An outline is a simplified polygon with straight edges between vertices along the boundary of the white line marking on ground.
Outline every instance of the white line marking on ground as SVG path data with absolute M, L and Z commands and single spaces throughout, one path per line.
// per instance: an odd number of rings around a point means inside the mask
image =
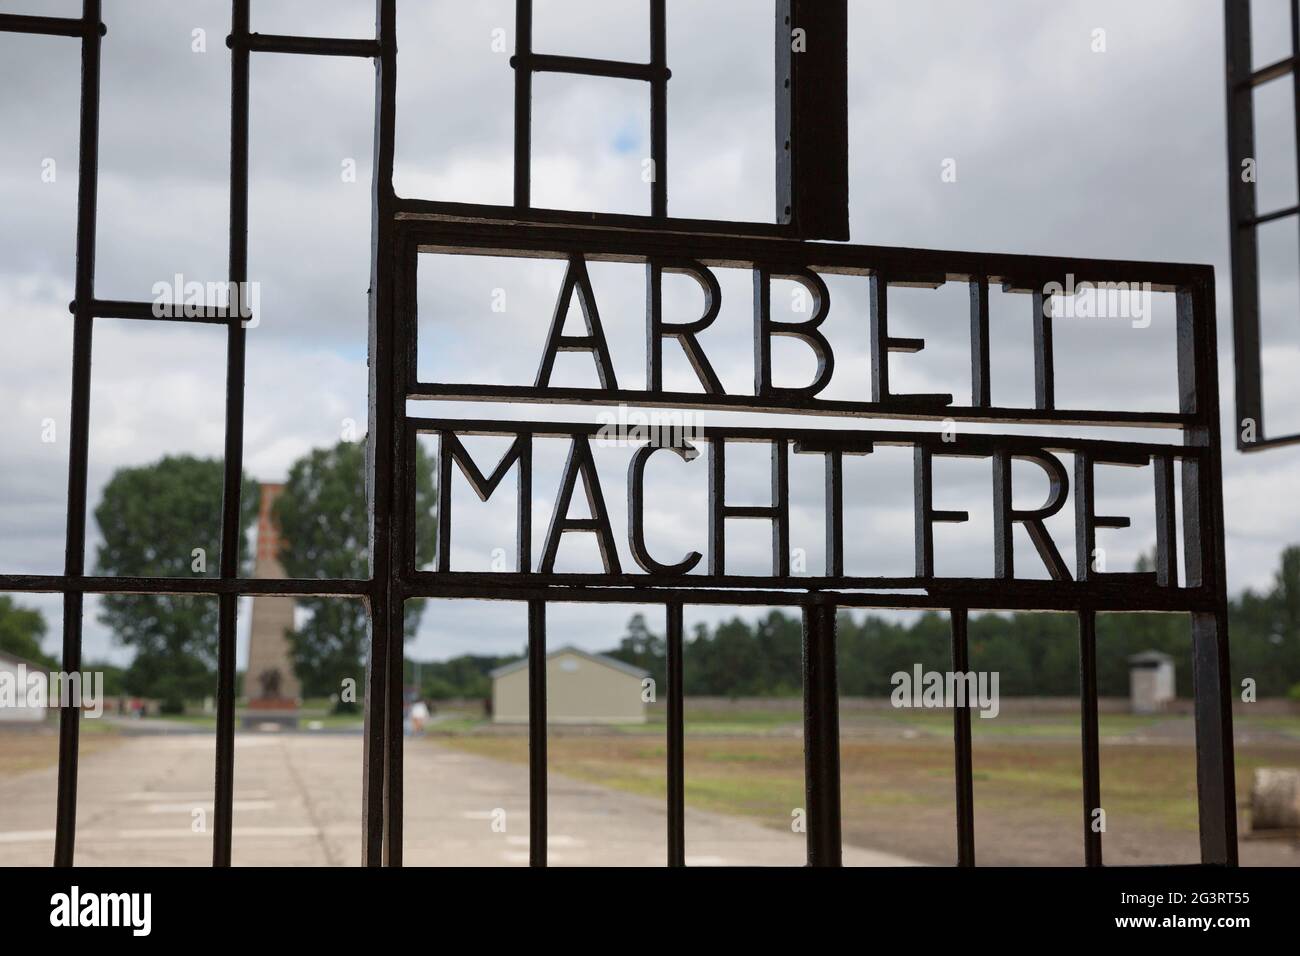
M 205 802 L 158 803 L 147 805 L 146 812 L 153 814 L 183 812 L 189 813 L 195 810 L 214 810 L 214 802 L 210 799 Z M 234 800 L 231 807 L 236 811 L 247 811 L 271 809 L 277 806 L 277 802 L 272 800 Z
M 200 791 L 137 791 L 123 795 L 117 799 L 126 802 L 139 801 L 143 802 L 154 801 L 171 801 L 180 802 L 187 801 L 212 802 L 213 793 L 211 789 Z M 268 790 L 240 790 L 236 795 L 236 799 L 265 799 L 270 795 Z
M 548 847 L 559 847 L 574 848 L 583 847 L 587 845 L 585 840 L 566 835 L 548 835 L 547 842 Z M 527 846 L 531 840 L 528 836 L 507 836 L 507 842 L 512 845 L 521 846 Z
M 508 863 L 526 863 L 530 862 L 530 854 L 527 852 L 515 851 L 505 851 L 502 855 L 503 860 Z M 548 865 L 556 865 L 564 862 L 566 858 L 562 854 L 548 853 L 547 858 Z

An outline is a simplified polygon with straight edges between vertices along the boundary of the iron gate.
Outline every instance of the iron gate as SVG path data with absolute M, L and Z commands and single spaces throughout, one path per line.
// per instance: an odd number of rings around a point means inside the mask
M 1255 165 L 1256 157 L 1254 91 L 1264 84 L 1285 78 L 1290 80 L 1294 111 L 1294 132 L 1300 131 L 1300 2 L 1289 0 L 1291 55 L 1254 70 L 1251 23 L 1252 0 L 1225 0 L 1226 79 L 1229 217 L 1232 281 L 1237 447 L 1242 453 L 1300 442 L 1300 433 L 1270 435 L 1265 432 L 1261 327 L 1261 287 L 1259 267 L 1259 227 L 1265 224 L 1300 217 L 1300 204 L 1260 212 L 1257 205 Z M 1295 160 L 1300 171 L 1300 151 Z
M 665 2 L 648 0 L 652 56 L 646 65 L 533 52 L 531 0 L 516 0 L 515 204 L 497 207 L 399 199 L 393 187 L 396 33 L 394 0 L 377 0 L 374 40 L 263 35 L 250 32 L 250 0 L 232 1 L 232 104 L 229 280 L 247 280 L 249 62 L 252 52 L 372 57 L 377 73 L 369 349 L 370 389 L 367 474 L 372 572 L 368 581 L 237 578 L 245 337 L 240 315 L 217 309 L 190 319 L 227 325 L 226 438 L 220 578 L 213 579 L 87 577 L 84 560 L 91 338 L 96 317 L 154 320 L 150 303 L 99 300 L 94 293 L 99 67 L 103 35 L 100 0 L 85 0 L 81 18 L 0 15 L 0 30 L 79 38 L 82 51 L 81 125 L 67 543 L 64 575 L 0 575 L 4 590 L 58 592 L 64 595 L 63 669 L 80 669 L 82 595 L 115 592 L 216 595 L 219 602 L 219 674 L 213 863 L 230 864 L 234 773 L 235 611 L 239 595 L 273 594 L 362 597 L 371 617 L 366 699 L 363 862 L 402 863 L 402 603 L 420 597 L 509 600 L 528 603 L 530 814 L 531 861 L 546 863 L 546 612 L 549 601 L 662 604 L 668 621 L 667 794 L 668 864 L 684 866 L 682 620 L 686 604 L 797 606 L 802 613 L 808 862 L 835 866 L 841 855 L 835 616 L 839 608 L 930 608 L 950 611 L 952 668 L 967 671 L 969 613 L 987 609 L 1065 610 L 1078 617 L 1083 785 L 1080 808 L 1088 865 L 1102 862 L 1101 834 L 1090 825 L 1100 799 L 1095 626 L 1099 612 L 1144 611 L 1188 613 L 1192 622 L 1201 854 L 1204 863 L 1236 863 L 1236 832 L 1227 636 L 1213 272 L 1205 266 L 934 251 L 805 242 L 847 238 L 847 17 L 845 0 L 777 0 L 775 16 L 778 222 L 767 224 L 684 220 L 667 216 Z M 420 381 L 416 369 L 415 262 L 421 251 L 565 259 L 570 291 L 582 287 L 588 260 L 644 263 L 647 275 L 647 391 L 620 389 L 611 372 L 597 389 L 552 387 L 544 364 L 533 387 L 455 385 Z M 971 432 L 950 440 L 933 430 L 708 427 L 695 440 L 708 446 L 709 550 L 669 566 L 650 556 L 638 528 L 644 502 L 636 467 L 662 446 L 646 445 L 635 454 L 629 492 L 632 548 L 641 572 L 623 571 L 614 548 L 599 573 L 555 573 L 554 544 L 570 531 L 609 538 L 608 517 L 593 499 L 591 519 L 569 519 L 567 500 L 590 457 L 591 423 L 451 420 L 408 415 L 409 399 L 573 403 L 600 403 L 901 420 L 1178 429 L 1181 444 Z M 540 70 L 644 80 L 650 85 L 654 179 L 650 217 L 535 210 L 529 198 L 531 76 Z M 1050 289 L 1072 278 L 1102 283 L 1143 283 L 1176 296 L 1179 409 L 1165 413 L 1060 408 L 1056 398 Z M 880 444 L 914 449 L 916 573 L 902 577 L 847 576 L 844 567 L 843 455 L 869 453 Z M 888 332 L 889 288 L 966 282 L 970 288 L 971 396 L 905 395 L 890 390 L 888 356 L 925 345 Z M 933 524 L 966 519 L 932 504 L 932 466 L 940 455 L 987 459 L 994 474 L 995 577 L 987 580 L 935 575 Z M 1094 467 L 1152 465 L 1157 516 L 1157 571 L 1101 574 L 1090 562 L 1097 527 L 1123 527 L 1128 519 L 1095 513 Z M 449 561 L 453 463 L 485 499 L 512 467 L 521 475 L 516 572 L 458 572 Z M 872 392 L 868 401 L 817 398 L 834 368 L 833 348 L 817 330 L 830 304 L 822 274 L 869 275 Z M 726 394 L 692 336 L 716 316 L 716 267 L 749 269 L 754 276 L 755 393 Z M 989 288 L 1000 284 L 1032 305 L 1036 395 L 1032 407 L 998 407 L 990 401 Z M 826 570 L 821 576 L 795 575 L 789 567 L 788 456 L 822 455 L 826 471 Z M 564 487 L 538 569 L 532 569 L 529 484 L 532 443 L 550 437 L 571 442 Z M 439 557 L 433 572 L 416 568 L 411 489 L 419 434 L 439 435 Z M 55 864 L 72 865 L 75 833 L 79 711 L 70 705 L 61 711 Z M 725 501 L 726 447 L 735 441 L 770 446 L 773 500 L 762 506 Z M 774 536 L 772 573 L 759 577 L 727 573 L 724 530 L 727 520 L 768 520 Z M 970 710 L 954 709 L 958 864 L 975 863 Z M 777 388 L 771 381 L 772 335 L 795 335 L 817 354 L 817 381 L 803 389 Z M 657 289 L 664 272 L 689 272 L 706 290 L 707 314 L 691 324 L 665 322 Z M 1074 457 L 1077 563 L 1072 574 L 1040 522 L 1063 507 L 1070 479 L 1057 454 Z M 814 318 L 799 324 L 772 321 L 768 291 L 771 278 L 794 278 L 814 297 Z M 1033 460 L 1050 476 L 1050 501 L 1033 512 L 1011 507 L 1013 459 Z M 681 343 L 701 380 L 702 392 L 665 391 L 658 370 L 665 338 Z M 586 350 L 604 373 L 603 334 L 588 316 L 588 336 L 565 336 L 558 308 L 547 351 Z M 478 466 L 457 436 L 504 434 L 513 444 L 488 475 Z M 1052 580 L 1016 577 L 1012 530 L 1024 524 Z M 795 55 L 789 38 L 803 30 L 818 55 Z M 1174 502 L 1181 481 L 1182 522 Z

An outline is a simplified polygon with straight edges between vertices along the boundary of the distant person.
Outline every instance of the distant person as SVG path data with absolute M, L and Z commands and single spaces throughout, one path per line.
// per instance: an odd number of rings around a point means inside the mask
M 429 709 L 423 700 L 416 700 L 411 706 L 409 714 L 412 734 L 418 734 L 422 733 L 430 715 Z

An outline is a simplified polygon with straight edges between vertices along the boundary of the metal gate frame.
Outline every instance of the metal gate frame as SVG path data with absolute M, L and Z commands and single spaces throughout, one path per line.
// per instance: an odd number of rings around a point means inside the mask
M 1075 612 L 1080 625 L 1082 815 L 1087 864 L 1102 863 L 1101 834 L 1090 825 L 1100 799 L 1095 615 L 1142 610 L 1190 614 L 1192 626 L 1201 853 L 1205 864 L 1237 862 L 1213 278 L 1206 266 L 935 251 L 810 243 L 806 239 L 847 238 L 847 16 L 845 0 L 778 0 L 776 5 L 777 223 L 759 224 L 675 219 L 667 216 L 665 0 L 649 0 L 652 58 L 648 65 L 548 55 L 531 50 L 532 0 L 517 0 L 515 206 L 491 207 L 403 199 L 393 189 L 396 74 L 395 1 L 377 0 L 375 40 L 277 36 L 250 32 L 250 0 L 232 0 L 232 116 L 229 280 L 247 279 L 249 57 L 253 51 L 374 58 L 376 82 L 367 456 L 372 574 L 366 581 L 237 577 L 243 434 L 245 331 L 240 315 L 214 310 L 194 319 L 228 328 L 225 460 L 220 578 L 87 577 L 84 562 L 91 335 L 96 317 L 155 320 L 150 303 L 96 300 L 94 284 L 101 1 L 84 0 L 81 18 L 0 15 L 0 30 L 80 38 L 82 75 L 67 537 L 64 575 L 0 575 L 0 590 L 64 594 L 63 669 L 80 670 L 82 601 L 85 593 L 215 594 L 220 606 L 213 864 L 230 865 L 233 816 L 236 601 L 243 594 L 361 597 L 370 611 L 371 639 L 366 694 L 363 863 L 402 864 L 402 603 L 417 596 L 527 601 L 529 626 L 530 856 L 534 866 L 546 863 L 546 603 L 553 601 L 656 603 L 665 606 L 668 628 L 667 863 L 684 866 L 682 618 L 686 603 L 797 606 L 802 612 L 808 863 L 837 866 L 841 852 L 835 617 L 838 607 L 946 608 L 951 614 L 953 668 L 966 671 L 968 612 L 983 609 L 1036 609 Z M 427 251 L 644 262 L 649 276 L 679 267 L 749 267 L 759 277 L 800 275 L 816 288 L 819 272 L 871 275 L 874 393 L 870 402 L 833 402 L 759 386 L 754 396 L 531 387 L 447 386 L 417 381 L 414 264 Z M 493 433 L 527 441 L 556 434 L 579 441 L 591 425 L 437 420 L 409 416 L 408 398 L 562 402 L 631 401 L 672 406 L 919 420 L 1177 428 L 1182 445 L 980 434 L 939 446 L 935 432 L 706 428 L 716 506 L 708 574 L 530 574 L 524 535 L 518 573 L 484 574 L 416 569 L 409 494 L 417 434 Z M 650 217 L 532 209 L 528 180 L 531 75 L 541 70 L 641 79 L 650 83 L 655 176 Z M 1170 414 L 1056 408 L 1051 324 L 1044 288 L 1069 276 L 1112 282 L 1144 282 L 1177 295 L 1179 410 Z M 1025 516 L 1010 507 L 1009 469 L 1012 458 L 1050 458 L 1054 450 L 1074 454 L 1080 554 L 1089 555 L 1096 528 L 1126 520 L 1094 514 L 1093 463 L 1153 464 L 1158 520 L 1158 571 L 1150 575 L 1099 575 L 1083 559 L 1074 578 L 1057 566 L 1052 581 L 1014 579 L 1011 528 Z M 729 517 L 771 520 L 776 542 L 783 541 L 779 496 L 771 506 L 727 506 L 723 501 L 725 442 L 749 440 L 772 446 L 774 488 L 779 488 L 788 451 L 822 454 L 826 459 L 828 574 L 817 578 L 791 575 L 779 559 L 770 578 L 727 576 L 721 527 Z M 891 580 L 843 575 L 841 455 L 900 441 L 916 448 L 917 574 Z M 950 396 L 891 396 L 886 377 L 890 352 L 918 350 L 922 343 L 887 334 L 888 287 L 966 281 L 971 289 L 972 395 L 968 405 L 952 405 Z M 998 521 L 995 581 L 934 575 L 932 525 L 959 513 L 936 511 L 930 499 L 931 459 L 943 453 L 992 458 Z M 1033 408 L 996 408 L 990 401 L 988 288 L 1027 293 L 1034 308 L 1036 400 Z M 74 863 L 79 710 L 61 709 L 55 865 Z M 953 710 L 959 865 L 975 862 L 970 708 Z M 1182 479 L 1184 584 L 1178 585 L 1175 478 Z M 792 56 L 789 30 L 805 29 L 818 55 Z M 774 331 L 757 295 L 756 338 Z
M 1300 216 L 1300 204 L 1259 214 L 1257 208 L 1255 179 L 1243 176 L 1243 162 L 1256 160 L 1253 92 L 1261 84 L 1290 76 L 1293 94 L 1295 133 L 1300 135 L 1300 0 L 1289 0 L 1292 55 L 1257 70 L 1252 70 L 1251 0 L 1225 0 L 1225 44 L 1228 162 L 1229 225 L 1233 302 L 1237 445 L 1238 451 L 1249 452 L 1300 442 L 1300 432 L 1268 437 L 1264 420 L 1258 232 L 1262 224 Z M 1296 163 L 1300 190 L 1300 141 L 1298 137 Z M 1253 423 L 1253 437 L 1247 440 L 1247 423 Z

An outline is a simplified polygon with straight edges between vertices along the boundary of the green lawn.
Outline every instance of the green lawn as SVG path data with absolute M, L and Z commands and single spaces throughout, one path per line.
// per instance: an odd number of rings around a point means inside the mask
M 843 824 L 846 841 L 931 863 L 950 864 L 955 856 L 954 770 L 950 711 L 846 711 L 841 718 L 841 769 Z M 1082 780 L 1078 714 L 1012 714 L 1004 712 L 997 719 L 972 718 L 977 844 L 980 861 L 987 864 L 1060 864 L 1081 861 Z M 1197 849 L 1196 773 L 1192 717 L 1108 714 L 1100 716 L 1102 799 L 1107 815 L 1106 860 L 1115 863 L 1194 862 Z M 802 717 L 797 700 L 787 709 L 692 708 L 687 701 L 685 800 L 700 809 L 751 817 L 773 827 L 788 828 L 792 810 L 804 804 Z M 664 723 L 661 711 L 644 724 L 607 728 L 595 733 L 553 727 L 548 740 L 548 765 L 554 773 L 659 799 L 666 795 Z M 1247 806 L 1252 771 L 1259 766 L 1300 766 L 1300 716 L 1242 717 L 1237 720 L 1238 732 L 1272 733 L 1267 741 L 1238 745 L 1236 761 L 1239 805 Z M 492 758 L 525 763 L 528 758 L 526 729 L 493 727 L 482 720 L 463 719 L 431 727 L 430 740 Z M 1246 842 L 1242 853 L 1257 852 L 1259 845 Z M 1248 830 L 1248 813 L 1242 812 L 1242 830 Z

